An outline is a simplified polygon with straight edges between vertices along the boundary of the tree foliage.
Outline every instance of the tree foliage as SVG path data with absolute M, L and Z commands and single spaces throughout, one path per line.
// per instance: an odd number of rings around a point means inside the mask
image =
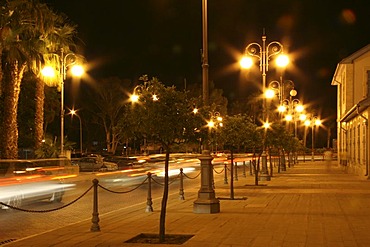
M 132 105 L 131 111 L 133 118 L 130 117 L 131 125 L 135 127 L 132 132 L 139 133 L 149 139 L 160 142 L 165 149 L 170 148 L 172 144 L 177 144 L 193 140 L 197 137 L 197 130 L 204 121 L 201 116 L 193 113 L 193 106 L 192 104 L 193 100 L 188 98 L 186 92 L 177 91 L 174 86 L 170 87 L 165 87 L 157 78 L 153 78 L 150 80 L 144 80 L 144 84 L 136 87 L 136 92 L 139 96 L 139 103 Z M 153 100 L 153 96 L 157 97 L 157 100 Z
M 257 127 L 250 118 L 244 115 L 236 115 L 232 116 L 226 116 L 223 120 L 223 127 L 219 129 L 220 134 L 220 138 L 225 146 L 229 149 L 233 149 L 234 150 L 239 149 L 243 147 L 245 151 L 245 149 L 252 148 L 256 146 L 255 142 L 258 138 L 258 132 L 256 131 Z

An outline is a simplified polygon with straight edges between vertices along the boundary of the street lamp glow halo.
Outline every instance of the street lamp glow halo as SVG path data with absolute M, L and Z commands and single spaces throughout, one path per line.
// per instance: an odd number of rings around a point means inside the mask
M 302 122 L 306 120 L 307 116 L 304 114 L 300 114 L 299 119 L 301 120 L 299 121 L 303 121 Z
M 207 126 L 210 128 L 214 128 L 215 126 L 215 125 L 214 121 L 210 120 L 209 122 L 208 120 Z
M 298 104 L 298 106 L 297 104 L 295 108 L 296 112 L 300 113 L 304 111 L 304 106 L 302 104 Z
M 293 120 L 293 116 L 289 114 L 285 116 L 285 120 L 288 121 L 292 121 Z
M 85 71 L 82 65 L 76 64 L 77 65 L 73 65 L 71 68 L 71 72 L 73 76 L 81 77 L 85 72 Z
M 270 128 L 271 124 L 268 122 L 264 122 L 263 125 L 264 128 L 266 129 Z
M 286 106 L 283 105 L 279 105 L 278 110 L 278 111 L 282 113 L 286 111 L 287 110 Z
M 55 77 L 55 69 L 51 66 L 46 66 L 41 70 L 41 74 L 45 77 Z
M 134 94 L 133 93 L 130 97 L 131 102 L 135 103 L 139 101 L 139 95 Z
M 284 68 L 288 65 L 290 61 L 288 56 L 284 54 L 279 55 L 276 59 L 276 65 L 279 67 Z
M 248 69 L 252 67 L 254 63 L 252 58 L 249 56 L 243 56 L 241 60 L 240 59 L 240 64 L 241 68 L 246 69 Z
M 265 93 L 265 97 L 269 99 L 272 99 L 275 95 L 275 91 L 272 89 L 267 89 Z

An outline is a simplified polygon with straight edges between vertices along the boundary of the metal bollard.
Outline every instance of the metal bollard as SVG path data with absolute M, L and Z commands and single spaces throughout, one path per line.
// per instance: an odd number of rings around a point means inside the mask
M 148 191 L 146 208 L 145 212 L 153 212 L 152 204 L 151 189 L 152 175 L 149 171 L 147 174 L 148 178 Z
M 224 168 L 225 172 L 224 177 L 224 184 L 228 184 L 227 171 L 227 164 L 224 164 Z
M 234 174 L 235 181 L 238 181 L 238 169 L 237 162 L 235 162 L 235 176 Z
M 98 187 L 99 181 L 96 179 L 95 179 L 91 182 L 93 182 L 93 206 L 92 221 L 92 225 L 90 229 L 90 231 L 95 232 L 100 231 L 99 221 L 98 204 Z
M 243 176 L 246 177 L 246 163 L 247 162 L 243 161 Z
M 185 200 L 184 196 L 183 181 L 183 168 L 180 168 L 180 183 L 179 198 L 181 200 Z

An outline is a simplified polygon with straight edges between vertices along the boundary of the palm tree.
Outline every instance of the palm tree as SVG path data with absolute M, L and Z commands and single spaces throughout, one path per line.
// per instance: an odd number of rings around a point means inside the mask
M 68 51 L 71 46 L 75 46 L 73 39 L 75 35 L 75 26 L 68 24 L 66 18 L 62 16 L 57 15 L 46 8 L 45 13 L 46 24 L 48 24 L 47 28 L 48 28 L 45 32 L 45 39 L 47 47 L 47 54 L 44 54 L 44 59 L 48 60 L 50 54 L 56 53 L 62 49 Z M 44 85 L 45 87 L 44 81 L 37 77 L 35 96 L 35 126 L 34 131 L 35 141 L 34 148 L 37 149 L 40 147 L 44 138 L 44 102 L 45 96 Z M 39 74 L 40 65 L 34 67 L 36 73 Z
M 1 29 L 0 52 L 3 71 L 0 71 L 0 78 L 2 78 L 2 95 L 4 104 L 1 142 L 4 146 L 1 147 L 1 156 L 4 158 L 18 158 L 18 137 L 17 118 L 18 102 L 21 82 L 26 68 L 35 72 L 39 71 L 40 67 L 44 59 L 44 55 L 52 48 L 59 29 L 55 25 L 57 20 L 61 20 L 45 4 L 41 4 L 36 0 L 32 1 L 24 0 L 17 0 L 4 3 L 1 9 L 0 22 L 2 25 Z M 43 88 L 41 85 L 37 90 L 43 94 Z M 43 96 L 38 95 L 38 100 L 43 102 Z M 43 111 L 37 110 L 38 115 Z M 36 126 L 40 125 L 39 118 Z M 38 106 L 41 103 L 37 102 Z
M 17 118 L 18 102 L 20 90 L 20 83 L 27 65 L 28 53 L 27 47 L 30 47 L 30 44 L 34 42 L 34 39 L 25 39 L 26 31 L 30 29 L 30 24 L 32 23 L 31 15 L 24 10 L 31 6 L 28 6 L 24 1 L 16 1 L 12 2 L 7 2 L 5 6 L 2 7 L 1 20 L 2 25 L 1 46 L 0 50 L 1 52 L 2 67 L 5 71 L 1 71 L 3 99 L 4 104 L 3 112 L 2 135 L 2 157 L 7 158 L 16 158 L 18 155 L 18 147 L 17 143 L 18 139 Z

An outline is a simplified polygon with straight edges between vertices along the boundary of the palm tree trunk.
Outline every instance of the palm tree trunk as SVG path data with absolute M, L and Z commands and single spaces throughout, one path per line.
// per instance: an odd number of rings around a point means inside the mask
M 19 67 L 18 60 L 14 62 L 9 64 L 6 73 L 7 74 L 4 83 L 4 118 L 2 126 L 2 143 L 4 144 L 2 152 L 2 158 L 9 159 L 14 159 L 18 158 L 18 128 L 17 119 L 18 105 L 20 90 L 21 81 L 23 76 L 24 71 L 26 67 L 26 64 L 21 64 Z
M 2 59 L 0 59 L 0 97 L 2 96 L 3 92 L 3 76 L 2 63 Z M 3 49 L 1 45 L 0 46 L 0 58 L 1 58 L 3 53 Z
M 38 79 L 36 82 L 35 103 L 35 133 L 34 131 L 35 139 L 34 148 L 37 149 L 41 146 L 44 135 L 43 131 L 44 119 L 44 101 L 45 97 L 44 88 L 44 82 Z

